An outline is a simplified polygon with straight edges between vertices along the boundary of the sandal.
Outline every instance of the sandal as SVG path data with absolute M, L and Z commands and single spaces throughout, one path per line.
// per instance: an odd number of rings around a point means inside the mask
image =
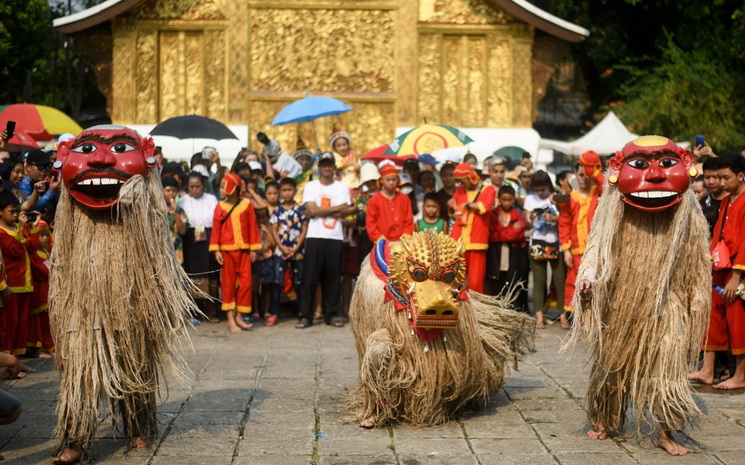
M 278 315 L 268 315 L 265 319 L 265 326 L 269 327 L 274 326 L 277 324 Z
M 301 318 L 297 324 L 295 326 L 296 329 L 304 329 L 309 327 L 312 326 L 312 322 L 306 318 Z
M 333 318 L 332 318 L 329 324 L 334 327 L 340 328 L 345 326 L 345 322 L 343 321 L 342 317 L 335 317 Z

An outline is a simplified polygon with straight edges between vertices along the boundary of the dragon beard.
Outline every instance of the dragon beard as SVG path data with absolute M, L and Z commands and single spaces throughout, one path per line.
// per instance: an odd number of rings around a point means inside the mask
M 169 235 L 165 203 L 157 173 L 152 170 L 146 178 L 137 175 L 129 179 L 121 188 L 118 205 L 110 210 L 96 211 L 80 206 L 63 187 L 56 215 L 55 245 L 51 258 L 49 305 L 50 322 L 57 348 L 56 362 L 61 376 L 56 435 L 60 439 L 59 450 L 74 442 L 87 448 L 91 445 L 99 422 L 106 413 L 111 414 L 114 424 L 121 419 L 125 435 L 151 437 L 157 433 L 155 396 L 167 366 L 178 381 L 183 381 L 188 370 L 183 359 L 184 344 L 191 345 L 184 327 L 188 317 L 199 312 L 190 296 L 193 286 L 176 260 Z
M 686 422 L 700 419 L 702 415 L 692 398 L 686 375 L 695 362 L 708 324 L 711 288 L 709 256 L 707 247 L 708 227 L 692 192 L 686 191 L 680 204 L 658 213 L 650 214 L 625 205 L 621 200 L 617 189 L 606 185 L 605 193 L 600 201 L 577 280 L 588 279 L 592 284 L 592 299 L 583 300 L 578 285 L 574 296 L 575 322 L 565 350 L 581 339 L 589 341 L 593 362 L 587 397 L 590 421 L 594 424 L 601 421 L 607 430 L 622 432 L 627 406 L 636 411 L 638 420 L 630 436 L 640 437 L 652 434 L 657 426 L 667 429 L 682 430 Z M 648 426 L 647 433 L 641 433 L 644 425 Z

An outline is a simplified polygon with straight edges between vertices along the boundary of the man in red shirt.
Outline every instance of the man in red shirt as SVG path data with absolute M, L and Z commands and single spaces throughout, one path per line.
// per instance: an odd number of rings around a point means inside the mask
M 413 216 L 409 197 L 397 191 L 400 181 L 397 168 L 392 164 L 384 164 L 380 169 L 380 177 L 378 182 L 381 188 L 379 192 L 375 194 L 368 200 L 366 218 L 366 228 L 370 240 L 374 243 L 383 238 L 389 241 L 398 241 L 403 234 L 412 234 L 414 230 Z
M 462 182 L 447 205 L 456 219 L 450 234 L 452 238 L 461 240 L 466 249 L 465 257 L 467 268 L 468 288 L 480 293 L 484 293 L 484 284 L 486 269 L 486 259 L 489 240 L 489 228 L 492 211 L 496 198 L 496 192 L 493 186 L 484 186 L 475 171 L 469 164 L 461 163 L 455 168 L 455 178 Z
M 741 296 L 737 294 L 745 266 L 745 194 L 745 158 L 737 154 L 727 154 L 720 157 L 719 177 L 725 191 L 729 194 L 722 201 L 710 248 L 712 255 L 722 255 L 721 241 L 729 252 L 718 258 L 725 262 L 724 268 L 717 267 L 713 272 L 713 283 L 715 287 L 712 294 L 712 307 L 708 334 L 703 347 L 705 354 L 702 369 L 688 375 L 688 379 L 698 381 L 705 384 L 713 384 L 716 351 L 724 351 L 729 349 L 736 358 L 736 371 L 732 377 L 714 386 L 718 389 L 738 389 L 745 388 L 745 303 Z

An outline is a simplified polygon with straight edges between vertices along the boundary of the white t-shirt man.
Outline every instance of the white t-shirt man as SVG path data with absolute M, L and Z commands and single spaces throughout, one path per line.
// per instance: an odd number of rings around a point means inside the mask
M 332 207 L 350 203 L 349 189 L 343 182 L 335 181 L 329 185 L 324 185 L 317 179 L 306 184 L 303 194 L 303 203 L 314 202 L 317 207 Z M 312 217 L 309 222 L 306 238 L 331 239 L 343 241 L 342 219 L 337 217 Z

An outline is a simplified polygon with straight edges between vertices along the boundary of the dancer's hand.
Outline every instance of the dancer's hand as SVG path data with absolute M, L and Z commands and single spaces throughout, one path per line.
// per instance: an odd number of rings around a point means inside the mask
M 581 295 L 585 298 L 589 299 L 592 295 L 592 286 L 591 282 L 585 279 L 582 279 L 579 284 L 579 288 Z
M 572 251 L 566 250 L 564 252 L 564 259 L 565 263 L 568 268 L 572 268 L 573 266 L 573 260 L 571 252 Z
M 733 302 L 738 297 L 736 293 L 740 282 L 741 274 L 734 271 L 732 276 L 727 282 L 724 288 L 723 296 L 729 303 Z
M 217 262 L 220 266 L 223 266 L 224 264 L 224 260 L 221 251 L 215 251 L 215 258 Z

